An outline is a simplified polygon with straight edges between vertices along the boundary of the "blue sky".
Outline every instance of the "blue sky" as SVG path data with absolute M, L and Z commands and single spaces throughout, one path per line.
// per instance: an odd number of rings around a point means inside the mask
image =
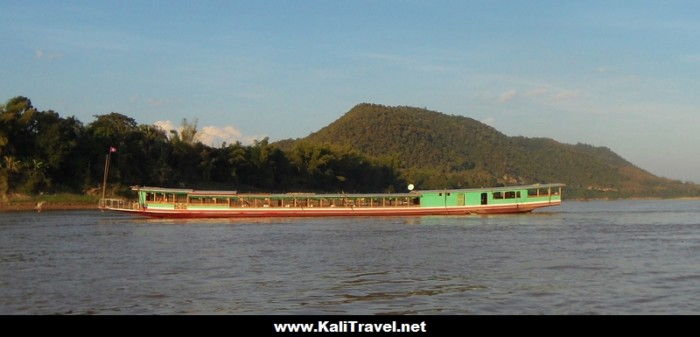
M 700 42 L 700 2 L 693 1 L 196 1 L 0 1 L 0 101 L 19 95 L 29 96 L 39 109 L 52 109 L 65 116 L 74 115 L 87 124 L 95 114 L 118 112 L 134 117 L 139 123 L 179 123 L 183 118 L 199 120 L 198 125 L 214 135 L 246 142 L 268 135 L 272 140 L 304 136 L 332 122 L 359 102 L 415 106 L 480 120 L 511 136 L 550 137 L 565 143 L 579 142 L 608 147 L 645 170 L 670 178 L 700 182 Z

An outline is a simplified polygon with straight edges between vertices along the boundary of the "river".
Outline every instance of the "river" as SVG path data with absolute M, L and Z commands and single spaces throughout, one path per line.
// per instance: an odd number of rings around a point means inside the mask
M 635 200 L 579 202 L 565 200 L 562 206 L 547 208 L 523 215 L 399 217 L 362 217 L 213 220 L 155 220 L 109 212 L 91 211 L 14 212 L 0 213 L 0 314 L 536 314 L 700 314 L 700 200 Z

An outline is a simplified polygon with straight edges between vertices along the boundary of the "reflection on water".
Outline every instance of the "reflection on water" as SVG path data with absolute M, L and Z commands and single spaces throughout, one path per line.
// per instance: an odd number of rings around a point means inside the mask
M 103 314 L 250 314 L 611 314 L 700 313 L 700 259 L 700 202 L 691 200 L 661 201 L 565 202 L 562 206 L 522 215 L 471 215 L 467 216 L 209 219 L 148 219 L 108 212 L 88 211 L 28 213 L 3 213 L 0 219 L 0 314 L 30 313 Z

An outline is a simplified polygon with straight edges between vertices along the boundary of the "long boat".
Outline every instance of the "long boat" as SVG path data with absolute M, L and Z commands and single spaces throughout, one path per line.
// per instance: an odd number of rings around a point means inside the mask
M 349 194 L 288 193 L 284 194 L 263 194 L 239 193 L 235 191 L 214 191 L 136 186 L 132 188 L 138 194 L 138 200 L 130 201 L 119 199 L 102 199 L 99 205 L 101 209 L 125 212 L 151 217 L 166 218 L 227 218 L 250 217 L 293 217 L 316 216 L 398 216 L 492 214 L 530 212 L 537 208 L 560 205 L 562 201 L 562 188 L 565 184 L 537 184 L 533 185 L 466 189 L 456 189 L 413 191 L 405 193 Z

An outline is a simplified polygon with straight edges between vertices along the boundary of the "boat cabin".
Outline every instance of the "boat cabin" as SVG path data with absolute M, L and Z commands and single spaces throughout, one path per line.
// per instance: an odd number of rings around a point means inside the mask
M 371 194 L 326 194 L 304 193 L 270 194 L 240 194 L 236 191 L 208 191 L 188 189 L 176 189 L 152 187 L 133 187 L 138 194 L 138 202 L 141 208 L 177 209 L 220 209 L 243 208 L 389 208 L 416 207 L 448 207 L 494 205 L 523 204 L 535 202 L 544 202 L 561 201 L 563 184 L 538 184 L 533 185 L 470 189 L 413 191 L 409 193 Z

